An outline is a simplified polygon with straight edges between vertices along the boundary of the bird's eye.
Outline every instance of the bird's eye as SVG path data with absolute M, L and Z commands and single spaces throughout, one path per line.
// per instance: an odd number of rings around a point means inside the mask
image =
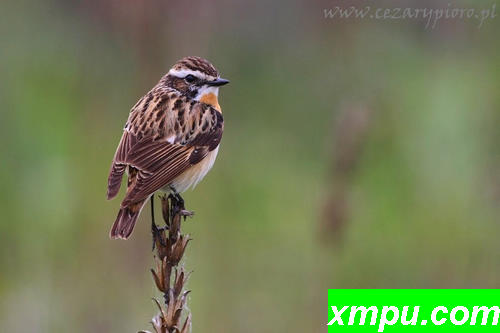
M 186 82 L 191 83 L 195 81 L 196 77 L 194 75 L 190 74 L 189 74 L 184 78 Z

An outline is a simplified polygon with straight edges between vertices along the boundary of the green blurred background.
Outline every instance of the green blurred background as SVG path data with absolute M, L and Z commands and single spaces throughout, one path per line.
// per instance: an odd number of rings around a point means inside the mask
M 183 228 L 195 238 L 186 251 L 185 267 L 194 271 L 188 285 L 195 332 L 325 332 L 327 288 L 500 288 L 500 42 L 500 18 L 486 20 L 480 29 L 474 20 L 440 20 L 434 29 L 425 29 L 425 20 L 324 19 L 323 9 L 337 6 L 442 7 L 491 8 L 494 1 L 250 1 L 181 1 L 89 0 L 3 1 L 0 5 L 0 98 L 3 106 L 0 112 L 0 332 L 132 332 L 151 328 L 148 322 L 157 311 L 150 299 L 157 295 L 148 269 L 153 266 L 148 214 L 143 214 L 130 241 L 112 241 L 107 236 L 120 202 L 104 200 L 110 163 L 131 106 L 158 81 L 176 60 L 190 54 L 208 58 L 231 82 L 219 95 L 225 119 L 225 131 L 216 166 L 196 190 L 185 194 L 187 206 L 197 213 Z

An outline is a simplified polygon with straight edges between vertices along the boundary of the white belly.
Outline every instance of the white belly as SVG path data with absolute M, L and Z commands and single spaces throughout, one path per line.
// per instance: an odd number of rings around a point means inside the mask
M 207 154 L 207 156 L 201 161 L 195 165 L 190 168 L 172 181 L 171 186 L 173 186 L 178 193 L 181 193 L 192 187 L 196 186 L 205 176 L 212 167 L 215 161 L 218 151 L 219 147 L 218 147 Z M 165 191 L 170 191 L 170 189 L 166 187 Z

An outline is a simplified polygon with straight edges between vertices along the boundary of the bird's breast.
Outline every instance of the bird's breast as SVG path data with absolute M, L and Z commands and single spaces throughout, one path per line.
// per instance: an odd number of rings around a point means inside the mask
M 220 112 L 222 112 L 220 106 L 218 102 L 218 98 L 217 98 L 216 94 L 212 93 L 213 92 L 209 92 L 201 96 L 200 101 L 206 104 L 208 104 L 212 106 L 217 110 Z
M 172 181 L 171 185 L 175 188 L 177 192 L 181 193 L 192 187 L 196 186 L 205 176 L 208 172 L 213 166 L 218 152 L 219 146 L 213 150 L 209 152 L 205 158 L 198 163 L 192 166 L 187 170 Z M 168 191 L 168 187 L 167 185 L 166 191 Z

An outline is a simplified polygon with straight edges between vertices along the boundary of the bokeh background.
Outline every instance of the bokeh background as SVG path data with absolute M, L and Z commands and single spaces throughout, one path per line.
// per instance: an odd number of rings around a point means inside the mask
M 323 9 L 337 6 L 430 8 L 451 6 L 482 9 L 491 7 L 496 1 L 226 1 L 47 0 L 43 1 L 3 0 L 0 5 L 0 186 L 0 332 L 133 332 L 151 328 L 148 322 L 157 311 L 150 299 L 157 295 L 148 269 L 153 265 L 148 214 L 143 214 L 130 241 L 112 241 L 107 237 L 120 201 L 105 201 L 106 184 L 110 163 L 130 108 L 181 56 L 198 55 L 211 60 L 232 83 L 221 91 L 220 101 L 225 117 L 225 132 L 216 166 L 196 190 L 183 196 L 196 214 L 184 227 L 194 238 L 186 254 L 185 267 L 194 271 L 188 285 L 192 292 L 189 303 L 196 332 L 325 332 L 327 288 L 500 288 L 500 43 L 500 18 L 486 20 L 480 29 L 476 20 L 441 20 L 433 30 L 422 20 L 325 19 Z

